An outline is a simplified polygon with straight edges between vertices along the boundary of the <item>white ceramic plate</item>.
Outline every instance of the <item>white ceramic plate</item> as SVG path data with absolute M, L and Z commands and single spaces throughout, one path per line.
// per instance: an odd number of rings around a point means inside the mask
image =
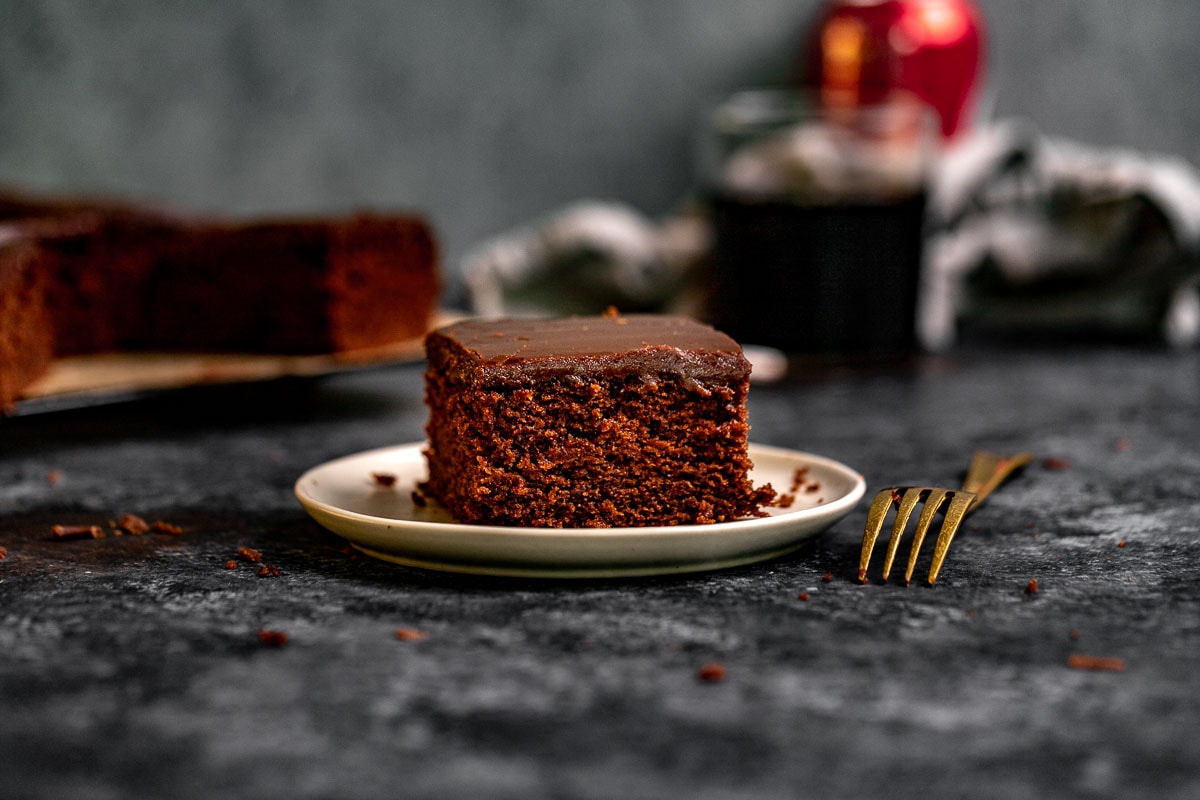
M 370 556 L 411 566 L 466 573 L 525 577 L 582 578 L 654 575 L 710 570 L 757 562 L 790 553 L 849 513 L 865 492 L 865 480 L 859 473 L 831 459 L 794 451 L 751 445 L 750 454 L 755 464 L 751 477 L 756 485 L 769 482 L 781 493 L 789 491 L 798 469 L 806 468 L 806 484 L 820 484 L 815 491 L 800 490 L 790 508 L 771 507 L 768 516 L 709 525 L 592 529 L 522 528 L 458 524 L 443 507 L 430 500 L 422 507 L 413 498 L 414 489 L 427 475 L 421 444 L 409 444 L 364 452 L 328 462 L 304 473 L 295 484 L 296 497 L 315 520 Z M 373 476 L 384 472 L 397 478 L 391 487 L 381 486 Z

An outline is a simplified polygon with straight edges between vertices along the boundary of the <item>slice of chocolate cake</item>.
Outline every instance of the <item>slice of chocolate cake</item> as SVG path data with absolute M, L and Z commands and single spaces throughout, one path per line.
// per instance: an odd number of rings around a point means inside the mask
M 53 354 L 53 334 L 45 301 L 46 274 L 38 267 L 39 252 L 36 246 L 23 238 L 11 227 L 0 225 L 0 416 L 10 408 L 24 387 L 44 373 L 49 367 Z
M 735 341 L 709 327 L 685 318 L 650 315 L 612 316 L 544 320 L 474 320 L 443 327 L 427 336 L 426 400 L 432 412 L 427 426 L 429 477 L 425 490 L 462 522 L 535 527 L 617 527 L 714 523 L 757 515 L 775 496 L 770 486 L 755 488 L 749 479 L 747 400 L 750 366 Z

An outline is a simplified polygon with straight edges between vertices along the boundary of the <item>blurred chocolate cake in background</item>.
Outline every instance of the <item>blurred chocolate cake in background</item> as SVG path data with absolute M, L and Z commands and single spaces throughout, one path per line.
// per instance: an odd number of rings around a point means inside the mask
M 323 218 L 228 219 L 185 215 L 119 202 L 78 198 L 43 198 L 0 190 L 0 408 L 10 407 L 32 381 L 48 369 L 53 357 L 126 350 L 173 350 L 297 354 L 335 353 L 377 347 L 422 336 L 431 327 L 441 289 L 437 242 L 430 224 L 418 214 L 365 213 Z

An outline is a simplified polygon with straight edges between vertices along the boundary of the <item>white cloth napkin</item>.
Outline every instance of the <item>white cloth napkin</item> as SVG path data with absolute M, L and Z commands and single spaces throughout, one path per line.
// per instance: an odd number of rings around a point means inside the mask
M 943 347 L 954 341 L 956 322 L 976 320 L 995 327 L 1050 332 L 1067 328 L 1156 331 L 1169 345 L 1193 345 L 1200 337 L 1200 296 L 1197 292 L 1200 245 L 1200 176 L 1183 159 L 1093 147 L 1041 135 L 1029 125 L 1010 121 L 984 130 L 943 155 L 933 182 L 921 321 L 923 338 L 930 347 Z

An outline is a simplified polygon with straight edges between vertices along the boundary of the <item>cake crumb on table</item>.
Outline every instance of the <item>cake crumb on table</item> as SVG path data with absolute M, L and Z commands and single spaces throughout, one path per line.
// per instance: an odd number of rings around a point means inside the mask
M 263 645 L 270 647 L 282 647 L 288 643 L 289 638 L 287 634 L 281 631 L 275 630 L 261 629 L 258 633 L 258 638 Z
M 1125 659 L 1115 657 L 1101 657 L 1078 654 L 1071 654 L 1068 658 L 1068 667 L 1075 669 L 1102 671 L 1123 671 L 1125 667 Z
M 725 666 L 718 662 L 711 662 L 701 666 L 697 671 L 697 676 L 701 681 L 708 682 L 716 682 L 724 680 L 727 676 L 727 670 Z
M 53 537 L 58 540 L 79 539 L 95 539 L 104 538 L 105 535 L 103 530 L 100 526 L 92 525 L 56 525 L 51 526 L 51 532 Z
M 260 563 L 262 560 L 262 556 L 261 552 L 255 549 L 247 547 L 239 547 L 237 551 L 237 555 L 244 560 L 253 563 Z
M 419 630 L 411 628 L 397 628 L 394 633 L 396 639 L 403 641 L 421 641 L 428 638 L 428 634 Z
M 118 530 L 131 535 L 142 535 L 146 533 L 151 529 L 149 525 L 142 517 L 132 514 L 126 513 L 120 517 L 119 521 L 111 526 Z

